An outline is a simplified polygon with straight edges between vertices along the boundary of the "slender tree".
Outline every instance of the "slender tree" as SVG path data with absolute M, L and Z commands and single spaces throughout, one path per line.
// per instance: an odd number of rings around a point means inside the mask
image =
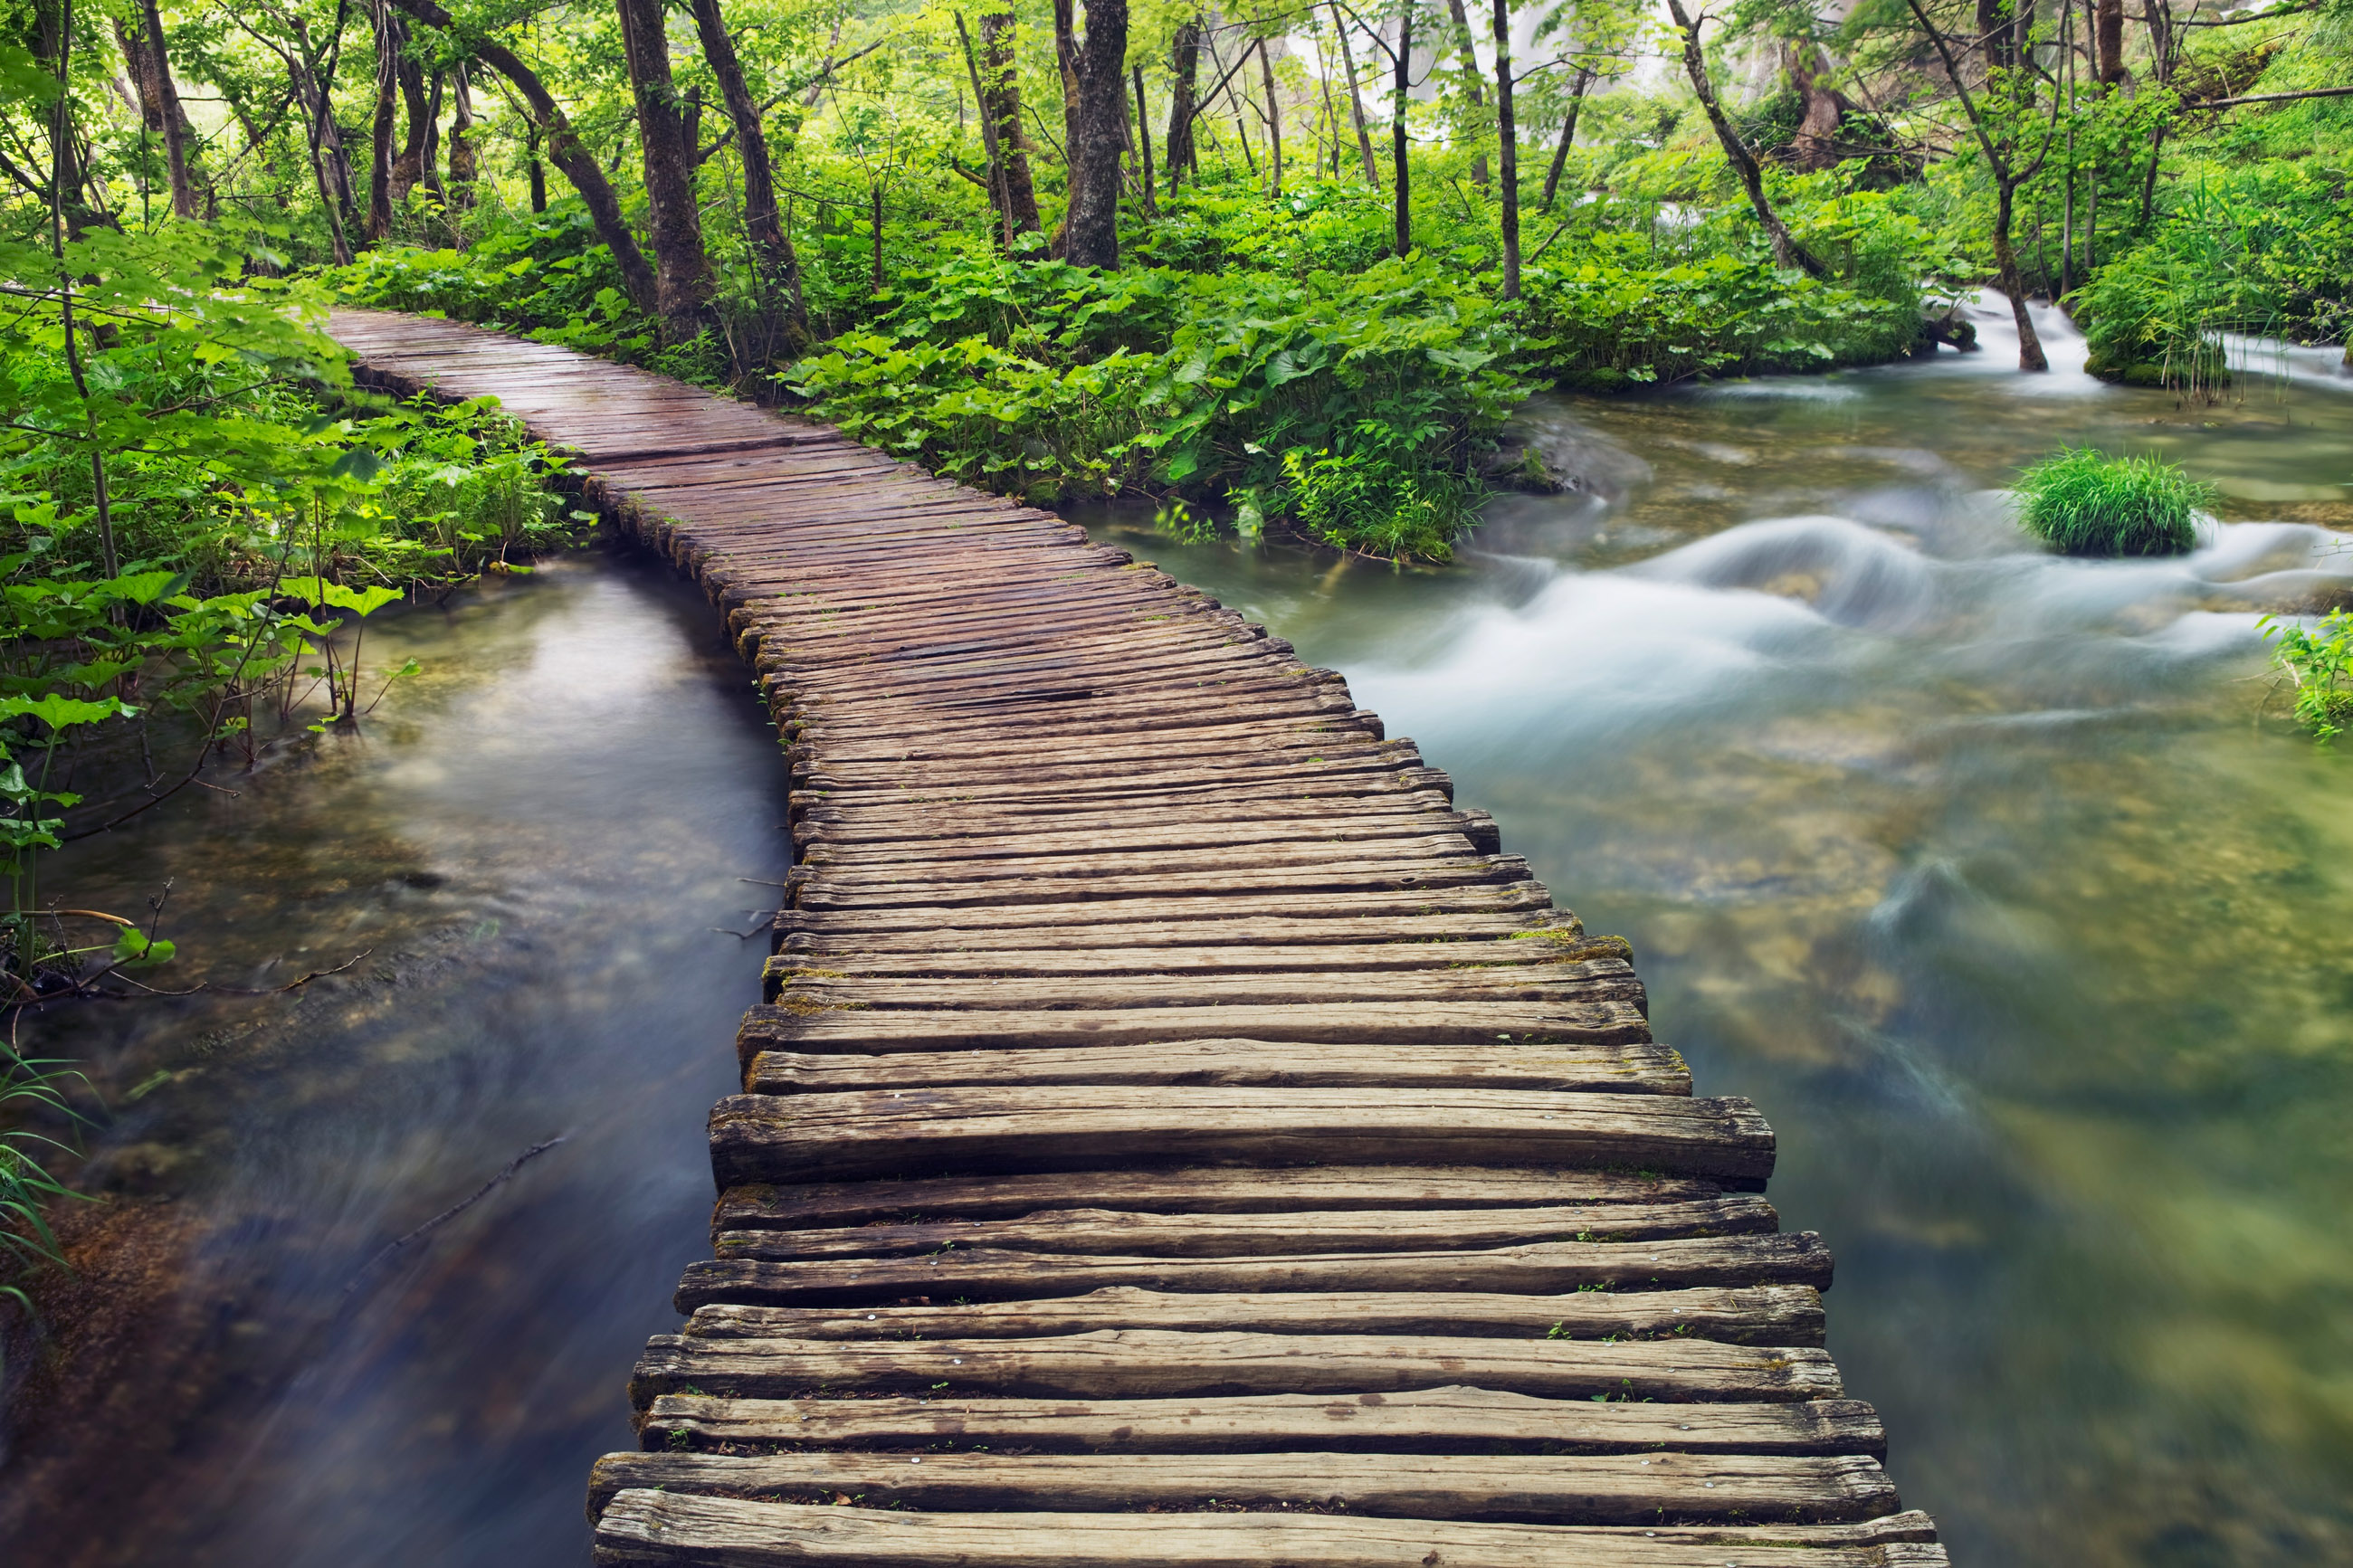
M 1590 68 L 1580 66 L 1576 74 L 1566 110 L 1561 132 L 1546 174 L 1541 201 L 1543 210 L 1548 214 L 1554 207 L 1556 195 L 1575 134 L 1582 105 L 1595 75 Z
M 1493 0 L 1493 39 L 1496 54 L 1496 98 L 1503 252 L 1502 298 L 1508 300 L 1521 297 L 1521 268 L 1517 155 L 1508 0 Z
M 1015 233 L 1038 232 L 1042 226 L 1025 145 L 1018 83 L 1016 68 L 1017 17 L 1010 9 L 984 13 L 979 18 L 980 47 L 980 94 L 982 112 L 994 125 L 1007 202 Z
M 1167 169 L 1170 195 L 1175 195 L 1182 174 L 1198 169 L 1198 154 L 1193 121 L 1198 112 L 1196 95 L 1202 32 L 1200 17 L 1197 14 L 1179 24 L 1175 32 L 1170 53 L 1172 96 L 1163 151 Z
M 1448 0 L 1454 51 L 1457 55 L 1462 88 L 1474 111 L 1474 136 L 1479 150 L 1474 154 L 1472 170 L 1472 182 L 1483 189 L 1490 182 L 1490 170 L 1484 146 L 1485 96 L 1472 41 L 1473 37 L 1465 0 Z
M 1269 138 L 1271 195 L 1279 198 L 1282 193 L 1282 161 L 1281 113 L 1266 39 L 1261 37 L 1256 42 L 1266 108 L 1266 121 Z
M 473 56 L 510 82 L 526 107 L 534 149 L 541 147 L 583 196 L 599 237 L 607 246 L 622 276 L 625 289 L 640 310 L 654 310 L 657 298 L 656 277 L 627 224 L 608 180 L 537 74 L 512 51 L 491 38 L 468 36 Z M 436 0 L 392 0 L 407 16 L 450 35 L 457 31 L 451 17 Z M 534 211 L 544 211 L 543 181 L 536 155 L 533 159 Z
M 657 313 L 665 342 L 681 343 L 700 333 L 712 285 L 694 193 L 694 149 L 689 144 L 685 109 L 670 68 L 663 0 L 617 0 L 626 59 L 638 115 L 640 150 L 655 255 Z
M 1399 37 L 1394 55 L 1392 134 L 1394 225 L 1394 245 L 1397 257 L 1405 258 L 1411 249 L 1410 205 L 1410 179 L 1408 157 L 1409 147 L 1408 113 L 1409 102 L 1409 67 L 1412 46 L 1413 8 L 1409 3 L 1400 15 Z
M 1345 70 L 1347 77 L 1351 113 L 1366 180 L 1377 191 L 1379 187 L 1379 177 L 1345 20 L 1335 4 L 1333 13 Z
M 764 299 L 782 298 L 787 339 L 797 351 L 807 342 L 807 313 L 797 254 L 784 228 L 776 199 L 775 177 L 760 109 L 749 88 L 718 0 L 693 0 L 693 13 L 703 54 L 718 82 L 732 126 L 744 180 L 744 217 Z
M 1816 279 L 1828 276 L 1827 267 L 1794 237 L 1767 198 L 1757 161 L 1734 130 L 1715 91 L 1701 44 L 1701 22 L 1693 18 L 1683 0 L 1668 0 L 1669 12 L 1682 37 L 1682 54 L 1686 72 L 1718 141 L 1769 241 L 1778 266 L 1800 268 Z
M 1120 186 L 1120 159 L 1125 139 L 1127 0 L 1088 0 L 1083 40 L 1077 36 L 1074 0 L 1056 0 L 1058 47 L 1065 62 L 1064 75 L 1075 97 L 1068 120 L 1071 129 L 1068 151 L 1071 191 L 1062 228 L 1062 256 L 1074 264 L 1107 268 L 1118 267 L 1116 218 Z
M 397 128 L 400 47 L 397 16 L 387 0 L 371 0 L 370 12 L 375 44 L 375 89 L 372 121 L 369 201 L 363 236 L 370 245 L 383 240 L 391 233 L 394 207 L 394 144 Z
M 170 67 L 165 32 L 155 0 L 143 0 L 129 20 L 118 17 L 114 24 L 119 43 L 131 69 L 144 128 L 162 139 L 175 216 L 185 219 L 196 217 L 199 209 L 193 174 L 191 147 L 195 139 Z
M 471 137 L 479 121 L 474 113 L 470 83 L 470 63 L 461 59 L 451 68 L 450 88 L 453 116 L 448 140 L 447 205 L 452 213 L 470 210 L 476 205 L 479 173 L 479 156 Z

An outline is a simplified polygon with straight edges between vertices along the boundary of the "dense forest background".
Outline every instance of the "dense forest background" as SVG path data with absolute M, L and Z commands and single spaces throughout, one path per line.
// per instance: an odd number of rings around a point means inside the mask
M 364 618 L 398 598 L 514 569 L 580 529 L 560 463 L 491 405 L 396 405 L 357 391 L 322 323 L 335 300 L 448 313 L 798 405 L 940 472 L 1046 503 L 1118 496 L 1148 502 L 1172 531 L 1282 535 L 1393 560 L 1444 561 L 1492 488 L 1573 483 L 1497 437 L 1515 405 L 1545 385 L 1617 393 L 1698 377 L 1825 369 L 1971 347 L 1959 298 L 1988 288 L 2015 313 L 2022 371 L 2045 369 L 2029 300 L 2056 300 L 2088 333 L 2093 374 L 2200 398 L 2229 395 L 2231 333 L 2337 343 L 2353 325 L 2353 4 L 2295 0 L 2227 9 L 2210 0 L 1742 0 L 1716 11 L 1645 0 L 1370 0 L 1207 10 L 1172 0 L 976 6 L 762 0 L 538 6 L 522 0 L 14 0 L 0 40 L 0 858 L 12 883 L 0 953 L 14 1007 L 120 984 L 171 957 L 150 921 L 49 907 L 35 877 L 38 854 L 198 786 L 206 762 L 355 725 L 403 670 L 364 665 Z M 26 1263 L 49 1255 L 39 1147 L 12 1132 L 0 1165 L 0 1241 Z M 7 1096 L 57 1104 L 56 1071 L 9 1057 Z

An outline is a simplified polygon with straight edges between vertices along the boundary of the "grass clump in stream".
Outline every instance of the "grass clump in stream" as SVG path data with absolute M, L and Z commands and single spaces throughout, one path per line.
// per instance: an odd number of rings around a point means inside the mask
M 2064 553 L 2093 556 L 2144 556 L 2184 553 L 2195 545 L 2197 512 L 2212 502 L 2211 488 L 2190 479 L 2180 468 L 2147 457 L 2114 458 L 2089 448 L 2067 448 L 2027 468 L 2017 484 L 2021 525 Z

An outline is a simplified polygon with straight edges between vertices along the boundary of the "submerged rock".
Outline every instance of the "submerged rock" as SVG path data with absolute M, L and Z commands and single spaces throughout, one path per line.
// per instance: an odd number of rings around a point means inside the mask
M 1500 433 L 1496 447 L 1481 464 L 1481 474 L 1493 485 L 1537 494 L 1580 493 L 1616 502 L 1655 478 L 1651 465 L 1571 415 L 1560 400 L 1539 396 L 1521 407 Z

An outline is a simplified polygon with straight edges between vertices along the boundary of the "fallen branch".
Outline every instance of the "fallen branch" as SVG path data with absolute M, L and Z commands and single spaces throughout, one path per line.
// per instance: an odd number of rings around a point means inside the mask
M 344 1294 L 347 1298 L 359 1288 L 372 1270 L 403 1248 L 422 1238 L 483 1199 L 501 1185 L 513 1177 L 525 1163 L 567 1141 L 569 1133 L 561 1134 L 525 1150 L 469 1197 L 445 1210 L 406 1234 L 391 1242 L 368 1260 L 347 1286 Z

